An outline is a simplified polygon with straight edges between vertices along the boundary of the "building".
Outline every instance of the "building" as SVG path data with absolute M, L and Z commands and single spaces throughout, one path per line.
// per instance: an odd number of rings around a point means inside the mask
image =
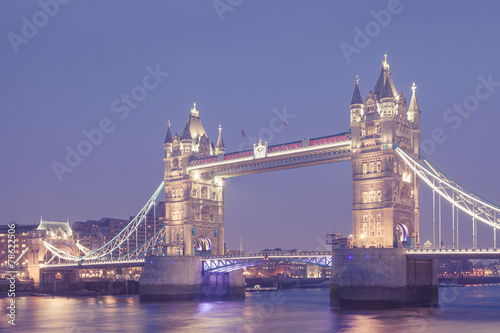
M 419 185 L 418 180 L 394 149 L 393 142 L 415 160 L 419 161 L 420 123 L 420 112 L 415 93 L 415 84 L 412 88 L 413 94 L 408 108 L 403 93 L 398 93 L 392 79 L 386 55 L 383 62 L 380 75 L 373 90 L 362 100 L 357 77 L 350 107 L 350 122 L 352 142 L 351 159 L 353 174 L 353 217 L 354 239 L 357 247 L 389 248 L 415 245 L 419 243 Z
M 347 237 L 341 234 L 337 234 L 333 233 L 334 234 L 327 234 L 326 237 L 326 244 L 332 245 L 332 249 L 351 248 L 353 248 L 354 244 L 354 240 L 352 235 L 348 236 Z
M 92 251 L 97 250 L 115 237 L 135 218 L 131 216 L 129 220 L 106 217 L 99 220 L 88 220 L 84 222 L 74 222 L 72 227 L 76 240 L 83 246 Z M 112 256 L 117 257 L 125 254 L 136 249 L 148 240 L 163 227 L 164 223 L 165 206 L 164 202 L 158 202 L 152 210 L 146 215 L 145 222 L 142 222 L 134 233 L 117 250 L 113 251 Z
M 463 275 L 467 276 L 474 274 L 473 269 L 473 264 L 471 260 L 465 259 L 443 259 L 438 261 L 438 275 L 445 277 L 457 277 Z
M 29 234 L 39 226 L 36 224 L 29 225 L 15 224 L 14 232 L 15 238 L 15 260 L 17 260 L 24 251 L 28 248 L 29 240 Z M 8 225 L 0 225 L 0 269 L 8 269 L 8 253 L 9 255 L 8 246 L 9 242 L 8 241 L 9 229 L 10 229 Z M 23 254 L 23 257 L 18 261 L 18 265 L 26 265 L 27 255 L 25 258 Z
M 187 174 L 186 169 L 190 161 L 207 157 L 222 158 L 225 151 L 220 125 L 217 144 L 211 143 L 201 122 L 199 112 L 194 104 L 181 135 L 172 135 L 169 121 L 166 137 L 164 143 L 164 160 L 165 172 L 164 176 L 166 200 L 165 215 L 165 222 L 167 230 L 167 255 L 184 255 L 188 256 L 209 254 L 218 255 L 224 255 L 224 178 L 200 174 L 194 172 Z

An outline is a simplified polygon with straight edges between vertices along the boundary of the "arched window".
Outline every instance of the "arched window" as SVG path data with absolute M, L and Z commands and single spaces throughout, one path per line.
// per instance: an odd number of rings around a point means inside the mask
M 208 197 L 208 190 L 206 186 L 203 186 L 201 190 L 201 198 L 203 199 L 207 199 Z

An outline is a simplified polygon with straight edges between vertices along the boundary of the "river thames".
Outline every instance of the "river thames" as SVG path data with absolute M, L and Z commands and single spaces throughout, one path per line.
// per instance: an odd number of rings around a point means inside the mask
M 4 315 L 0 325 L 2 331 L 21 332 L 361 332 L 496 332 L 500 326 L 500 285 L 459 287 L 440 288 L 440 306 L 436 308 L 415 308 L 388 310 L 334 312 L 329 307 L 329 289 L 298 289 L 275 292 L 261 292 L 247 293 L 245 300 L 237 301 L 158 303 L 140 303 L 137 296 L 105 296 L 72 298 L 47 296 L 43 297 L 16 297 L 16 327 L 7 324 L 8 317 Z M 4 313 L 10 299 L 4 298 L 0 300 Z

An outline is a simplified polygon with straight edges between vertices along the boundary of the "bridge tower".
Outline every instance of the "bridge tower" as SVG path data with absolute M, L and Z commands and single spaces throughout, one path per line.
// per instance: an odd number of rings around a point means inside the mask
M 419 243 L 419 183 L 415 176 L 393 149 L 393 144 L 396 144 L 416 160 L 419 160 L 420 140 L 420 112 L 415 94 L 415 83 L 412 88 L 413 94 L 408 108 L 403 93 L 398 94 L 392 79 L 386 54 L 375 89 L 370 91 L 363 101 L 358 85 L 357 76 L 350 108 L 350 121 L 352 141 L 353 197 L 353 231 L 357 247 L 368 247 L 385 248 L 411 246 Z
M 187 173 L 188 162 L 192 159 L 216 156 L 224 153 L 225 149 L 220 126 L 218 139 L 216 144 L 210 142 L 201 122 L 195 102 L 182 134 L 172 136 L 169 122 L 166 137 L 164 143 L 164 161 L 165 171 L 164 175 L 166 199 L 165 207 L 167 235 L 167 255 L 174 255 L 189 256 L 206 254 L 219 255 L 224 254 L 224 179 L 205 174 Z

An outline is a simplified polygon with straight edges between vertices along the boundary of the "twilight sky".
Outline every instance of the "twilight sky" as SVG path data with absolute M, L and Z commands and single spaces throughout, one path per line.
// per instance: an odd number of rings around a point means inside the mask
M 174 132 L 181 132 L 194 101 L 210 139 L 216 142 L 217 128 L 221 123 L 228 153 L 240 149 L 242 128 L 251 139 L 261 135 L 273 145 L 282 142 L 283 132 L 273 131 L 276 114 L 288 114 L 285 142 L 349 131 L 349 106 L 357 73 L 363 98 L 375 85 L 386 52 L 395 85 L 410 100 L 412 83 L 416 81 L 418 102 L 421 110 L 422 143 L 429 159 L 455 180 L 493 202 L 500 203 L 500 156 L 498 152 L 500 114 L 499 1 L 289 1 L 240 0 L 198 1 L 71 1 L 63 5 L 53 0 L 0 2 L 0 147 L 1 165 L 0 191 L 1 225 L 14 221 L 23 224 L 38 223 L 41 214 L 47 220 L 71 222 L 106 217 L 126 218 L 137 213 L 163 179 L 163 142 L 169 119 Z M 238 248 L 241 235 L 246 251 L 257 251 L 267 247 L 319 249 L 326 233 L 334 228 L 347 234 L 352 233 L 352 174 L 350 162 L 340 163 L 233 178 L 227 182 L 225 205 L 226 242 L 229 248 Z M 431 193 L 421 182 L 421 242 L 431 238 Z M 460 215 L 461 244 L 472 244 L 470 218 Z M 451 241 L 451 207 L 444 204 L 445 244 Z M 479 243 L 492 246 L 492 228 L 479 225 Z M 96 128 L 105 133 L 93 137 L 95 144 L 89 147 L 81 143 Z M 68 149 L 84 151 L 86 156 L 67 162 Z M 66 165 L 65 172 L 57 176 L 53 165 Z M 431 138 L 435 129 L 445 141 Z M 132 94 L 138 102 L 125 99 Z

